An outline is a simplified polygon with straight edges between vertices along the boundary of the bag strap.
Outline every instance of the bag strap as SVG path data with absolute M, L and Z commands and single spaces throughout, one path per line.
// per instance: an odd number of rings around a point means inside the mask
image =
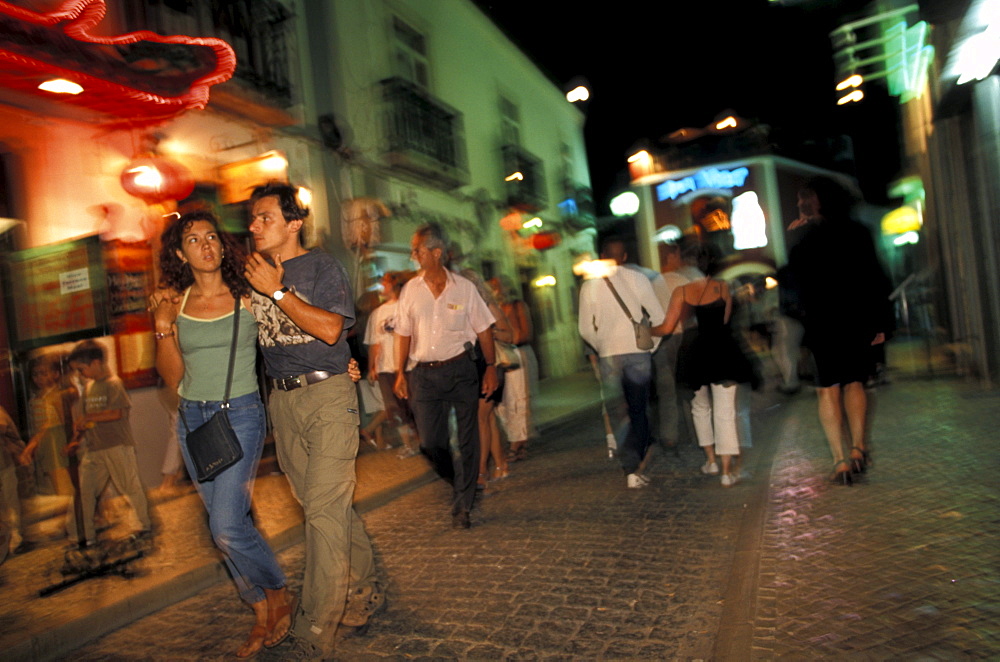
M 241 297 L 237 294 L 235 305 L 233 323 L 233 329 L 231 342 L 225 394 L 221 407 L 224 409 L 229 409 L 229 399 L 233 377 L 236 354 L 236 348 L 238 340 L 239 322 L 239 315 L 242 302 Z
M 603 279 L 607 284 L 618 303 L 630 321 L 634 324 L 636 324 L 635 320 L 633 319 L 629 310 L 608 277 L 604 275 Z
M 236 348 L 238 340 L 238 318 L 242 301 L 240 296 L 235 296 L 236 300 L 234 312 L 233 330 L 231 342 L 226 386 L 224 398 L 220 407 L 224 410 L 229 408 L 229 399 L 235 364 Z M 187 432 L 191 432 L 188 426 L 182 409 L 178 409 L 178 414 Z

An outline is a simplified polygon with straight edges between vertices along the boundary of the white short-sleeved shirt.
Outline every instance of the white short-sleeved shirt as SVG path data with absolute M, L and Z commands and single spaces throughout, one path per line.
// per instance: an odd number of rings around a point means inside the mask
M 370 346 L 376 345 L 380 348 L 377 357 L 376 372 L 381 373 L 393 373 L 396 369 L 394 341 L 394 334 L 398 305 L 398 301 L 392 300 L 384 303 L 375 309 L 369 317 L 365 332 L 364 343 Z
M 489 328 L 496 321 L 473 284 L 464 278 L 448 271 L 446 285 L 440 296 L 435 299 L 422 274 L 408 281 L 401 293 L 396 315 L 395 334 L 411 337 L 409 352 L 409 368 L 419 362 L 440 361 L 452 358 L 465 350 L 465 342 L 475 343 L 477 334 Z
M 583 283 L 580 292 L 579 332 L 582 338 L 602 357 L 655 351 L 660 339 L 655 337 L 653 350 L 640 350 L 636 348 L 635 332 L 631 321 L 620 306 L 603 278 L 594 278 Z M 646 310 L 653 326 L 664 322 L 665 313 L 657 298 L 650 280 L 642 273 L 632 269 L 620 267 L 612 270 L 608 277 L 614 285 L 623 302 L 628 308 L 632 319 L 639 321 L 642 317 L 642 308 Z

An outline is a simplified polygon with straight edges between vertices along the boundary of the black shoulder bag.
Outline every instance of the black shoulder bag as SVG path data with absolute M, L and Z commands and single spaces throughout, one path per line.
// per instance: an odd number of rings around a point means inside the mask
M 242 448 L 228 418 L 229 399 L 234 369 L 241 302 L 241 298 L 237 295 L 233 324 L 233 329 L 225 394 L 220 411 L 214 414 L 210 420 L 192 431 L 187 426 L 183 411 L 179 412 L 187 432 L 186 443 L 199 483 L 212 480 L 225 469 L 239 461 L 243 456 Z

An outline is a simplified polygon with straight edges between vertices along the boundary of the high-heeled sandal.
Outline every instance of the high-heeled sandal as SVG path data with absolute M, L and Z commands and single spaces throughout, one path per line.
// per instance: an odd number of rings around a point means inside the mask
M 487 482 L 488 482 L 486 473 L 479 473 L 477 481 L 476 490 L 485 490 L 487 486 Z
M 829 479 L 831 483 L 844 485 L 845 486 L 850 486 L 853 484 L 853 480 L 850 463 L 846 461 L 841 461 L 836 464 L 833 473 Z
M 852 472 L 858 474 L 864 474 L 871 463 L 870 455 L 867 450 L 855 446 L 851 448 L 850 462 Z M 860 456 L 856 457 L 855 452 Z
M 514 442 L 511 446 L 507 454 L 507 463 L 521 461 L 527 459 L 527 442 Z

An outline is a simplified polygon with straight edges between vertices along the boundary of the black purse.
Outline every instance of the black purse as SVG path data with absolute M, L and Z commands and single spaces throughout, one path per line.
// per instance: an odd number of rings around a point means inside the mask
M 214 414 L 210 420 L 192 431 L 187 426 L 183 411 L 179 413 L 187 431 L 186 442 L 189 455 L 193 464 L 198 482 L 204 482 L 212 480 L 224 470 L 239 461 L 243 456 L 242 448 L 228 418 L 229 400 L 235 361 L 235 351 L 238 338 L 238 320 L 241 302 L 237 295 L 234 315 L 233 330 L 225 394 L 221 411 Z

